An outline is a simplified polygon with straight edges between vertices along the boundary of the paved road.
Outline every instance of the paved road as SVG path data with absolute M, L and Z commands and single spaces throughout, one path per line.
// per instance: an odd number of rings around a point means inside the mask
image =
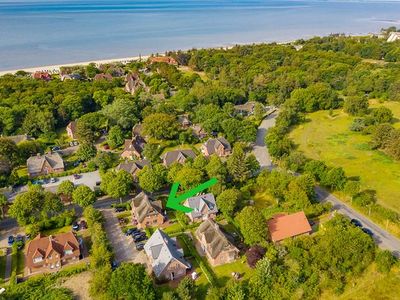
M 358 219 L 363 225 L 363 227 L 369 228 L 374 234 L 374 240 L 381 248 L 390 250 L 396 257 L 400 258 L 400 240 L 389 233 L 374 223 L 365 216 L 357 212 L 348 205 L 344 203 L 339 199 L 320 187 L 316 187 L 315 189 L 319 201 L 332 203 L 334 209 L 340 213 L 352 219 Z M 253 152 L 260 164 L 261 168 L 273 169 L 275 167 L 273 164 L 267 148 L 264 142 L 264 139 L 269 129 L 274 126 L 277 115 L 277 111 L 267 117 L 260 125 L 257 132 L 256 144 L 253 149 Z
M 111 209 L 103 209 L 102 212 L 105 218 L 105 228 L 108 238 L 112 245 L 115 257 L 117 263 L 125 262 L 129 261 L 130 262 L 134 261 L 137 256 L 139 255 L 139 251 L 135 250 L 135 245 L 131 236 L 125 236 L 120 228 L 118 220 L 113 210 Z

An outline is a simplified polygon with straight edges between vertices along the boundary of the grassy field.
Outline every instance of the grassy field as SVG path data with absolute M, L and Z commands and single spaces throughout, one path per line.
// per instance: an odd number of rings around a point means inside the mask
M 371 265 L 362 277 L 356 279 L 349 283 L 343 294 L 337 296 L 330 293 L 324 293 L 320 299 L 327 300 L 375 300 L 379 299 L 380 300 L 399 299 L 400 291 L 400 271 L 398 267 L 392 269 L 390 273 L 384 274 L 377 272 L 375 265 Z
M 307 115 L 308 122 L 299 126 L 291 132 L 291 137 L 305 155 L 311 158 L 321 160 L 332 166 L 339 166 L 343 168 L 348 176 L 359 176 L 363 189 L 373 189 L 377 191 L 378 202 L 385 206 L 400 212 L 400 162 L 392 159 L 388 156 L 381 152 L 376 150 L 371 150 L 369 144 L 370 136 L 364 135 L 360 133 L 350 132 L 349 127 L 353 119 L 341 110 L 336 110 L 331 117 L 327 111 L 321 111 Z M 400 103 L 392 102 L 387 102 L 380 104 L 376 102 L 372 102 L 370 107 L 375 107 L 382 105 L 390 108 L 393 112 L 396 118 L 395 127 L 400 128 Z

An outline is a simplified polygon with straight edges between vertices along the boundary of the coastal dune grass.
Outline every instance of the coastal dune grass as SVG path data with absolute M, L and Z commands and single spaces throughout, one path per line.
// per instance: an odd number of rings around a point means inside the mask
M 350 131 L 349 128 L 353 118 L 345 113 L 341 110 L 335 110 L 331 115 L 326 111 L 320 111 L 306 115 L 307 122 L 300 125 L 291 132 L 290 136 L 301 151 L 308 157 L 323 161 L 330 166 L 335 166 L 342 167 L 345 171 L 347 176 L 351 177 L 353 176 L 360 179 L 362 189 L 372 189 L 377 191 L 378 203 L 395 211 L 400 212 L 400 162 L 394 160 L 381 151 L 376 150 L 372 150 L 369 144 L 371 137 L 360 133 Z M 383 105 L 391 109 L 395 117 L 394 127 L 400 128 L 400 103 L 396 102 L 385 102 L 381 104 L 372 100 L 370 107 L 376 107 Z

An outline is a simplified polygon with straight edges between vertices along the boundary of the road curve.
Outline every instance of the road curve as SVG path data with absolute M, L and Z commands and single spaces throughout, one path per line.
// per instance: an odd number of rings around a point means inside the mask
M 383 249 L 390 250 L 396 257 L 400 258 L 400 240 L 389 233 L 377 225 L 365 216 L 359 213 L 336 197 L 321 187 L 317 186 L 315 190 L 319 201 L 324 202 L 330 202 L 333 206 L 334 210 L 352 219 L 357 219 L 362 223 L 363 227 L 370 229 L 374 233 L 373 237 L 377 245 Z M 271 171 L 275 166 L 272 162 L 271 156 L 269 155 L 267 146 L 265 144 L 264 139 L 269 129 L 275 125 L 275 120 L 279 112 L 274 112 L 274 113 L 265 118 L 260 125 L 257 131 L 257 135 L 256 142 L 253 148 L 253 152 L 259 162 L 262 169 L 268 168 Z

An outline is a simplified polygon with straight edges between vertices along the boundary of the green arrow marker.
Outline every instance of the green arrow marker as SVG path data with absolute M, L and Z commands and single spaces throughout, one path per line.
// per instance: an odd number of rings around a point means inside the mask
M 212 178 L 206 182 L 201 184 L 195 188 L 192 189 L 178 196 L 176 195 L 180 184 L 178 183 L 174 183 L 171 189 L 167 202 L 166 207 L 177 210 L 187 213 L 191 212 L 194 209 L 187 207 L 186 207 L 180 204 L 182 202 L 188 198 L 193 196 L 217 183 L 217 179 L 216 178 Z

